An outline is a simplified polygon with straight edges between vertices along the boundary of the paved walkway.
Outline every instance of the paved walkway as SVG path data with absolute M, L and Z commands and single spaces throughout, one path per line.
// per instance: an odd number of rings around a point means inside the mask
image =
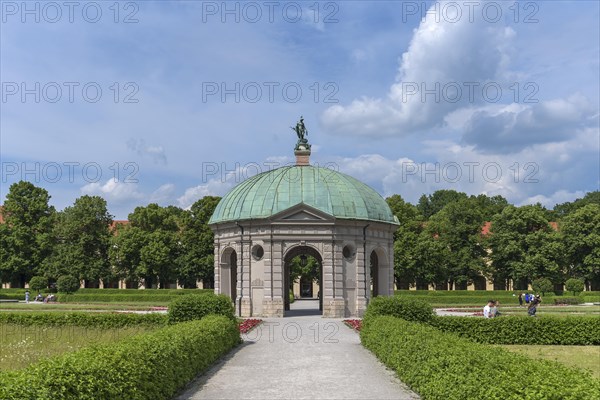
M 361 346 L 358 334 L 344 325 L 341 319 L 325 319 L 299 309 L 315 306 L 316 302 L 301 301 L 293 304 L 292 315 L 282 319 L 265 319 L 264 323 L 244 337 L 244 343 L 232 352 L 205 374 L 197 379 L 178 399 L 367 399 L 418 399 L 417 395 L 407 388 L 368 351 Z

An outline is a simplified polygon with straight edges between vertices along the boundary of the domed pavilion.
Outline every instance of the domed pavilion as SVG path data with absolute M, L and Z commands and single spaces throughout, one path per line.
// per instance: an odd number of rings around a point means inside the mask
M 354 178 L 330 169 L 310 165 L 310 145 L 305 137 L 306 132 L 302 119 L 296 127 L 299 139 L 295 149 L 296 164 L 275 169 L 254 176 L 239 184 L 221 199 L 208 223 L 214 232 L 215 262 L 215 292 L 232 296 L 238 316 L 283 317 L 290 306 L 289 292 L 291 287 L 290 271 L 293 259 L 299 256 L 302 263 L 310 256 L 316 259 L 319 287 L 317 295 L 323 317 L 339 318 L 363 315 L 371 296 L 393 295 L 393 233 L 398 225 L 398 221 L 383 198 L 373 189 Z

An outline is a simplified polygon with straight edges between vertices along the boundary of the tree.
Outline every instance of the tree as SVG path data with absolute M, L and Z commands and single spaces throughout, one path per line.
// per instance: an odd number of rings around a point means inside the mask
M 2 210 L 3 218 L 5 223 L 0 232 L 0 241 L 3 249 L 0 253 L 0 269 L 1 277 L 4 282 L 10 281 L 13 285 L 23 287 L 30 278 L 35 275 L 46 258 L 52 253 L 52 229 L 55 210 L 49 204 L 50 196 L 46 190 L 35 186 L 29 182 L 21 181 L 11 185 Z
M 149 239 L 148 234 L 139 228 L 128 224 L 129 225 L 118 226 L 111 239 L 111 243 L 109 253 L 109 258 L 112 266 L 114 266 L 116 276 L 124 280 L 128 283 L 136 288 L 141 278 L 138 269 L 141 263 L 140 256 L 141 249 L 145 246 Z
M 418 203 L 417 207 L 420 213 L 427 219 L 438 212 L 448 204 L 467 199 L 467 194 L 453 190 L 438 190 L 429 196 L 422 195 Z
M 470 198 L 473 202 L 474 206 L 478 208 L 479 211 L 482 215 L 484 221 L 490 221 L 495 215 L 500 214 L 505 207 L 509 205 L 508 201 L 503 197 L 499 195 L 493 196 L 491 197 L 484 194 L 482 194 L 475 196 L 470 196 Z
M 47 288 L 48 286 L 48 280 L 46 277 L 40 276 L 35 276 L 30 279 L 29 284 L 29 288 L 34 291 L 41 291 Z
M 138 269 L 138 273 L 145 278 L 147 287 L 152 287 L 155 276 L 158 280 L 159 288 L 163 289 L 167 288 L 167 285 L 175 279 L 175 274 L 174 261 L 176 258 L 175 251 L 175 235 L 159 230 L 150 234 L 148 242 L 140 251 L 140 264 Z
M 546 292 L 552 292 L 554 286 L 550 279 L 546 278 L 541 278 L 534 280 L 532 283 L 532 287 L 535 292 L 541 292 L 544 296 Z
M 589 204 L 593 204 L 600 205 L 600 191 L 595 191 L 593 192 L 588 192 L 583 198 L 574 200 L 573 202 L 567 202 L 560 204 L 555 205 L 554 209 L 554 213 L 558 219 L 560 219 L 572 213 Z
M 85 195 L 75 200 L 74 205 L 67 208 L 57 216 L 54 232 L 55 243 L 53 255 L 46 262 L 44 268 L 45 275 L 53 279 L 63 275 L 72 275 L 81 280 L 96 281 L 109 278 L 111 273 L 108 254 L 111 235 L 110 228 L 112 221 L 112 216 L 108 213 L 106 201 L 100 197 Z
M 591 203 L 576 210 L 564 217 L 559 226 L 565 246 L 566 257 L 568 261 L 568 276 L 575 277 L 583 278 L 591 282 L 594 290 L 600 290 L 600 205 Z
M 181 249 L 180 256 L 177 262 L 178 266 L 177 279 L 187 288 L 195 288 L 197 280 L 202 280 L 205 287 L 209 288 L 214 287 L 214 236 L 211 229 L 209 228 L 208 223 L 221 197 L 207 196 L 193 203 L 189 211 L 184 212 L 181 216 L 182 220 L 179 238 L 181 245 Z
M 312 282 L 314 282 L 320 285 L 320 271 L 321 267 L 317 259 L 312 256 L 308 255 L 306 258 L 306 262 L 304 266 L 302 264 L 301 257 L 297 256 L 292 259 L 290 265 L 290 284 L 292 284 L 299 281 L 301 277 Z
M 574 278 L 570 278 L 565 282 L 565 286 L 566 290 L 572 292 L 574 296 L 580 293 L 584 290 L 584 282 L 582 279 Z
M 397 288 L 408 289 L 410 285 L 416 282 L 419 268 L 419 255 L 417 252 L 417 243 L 420 235 L 423 230 L 423 218 L 420 214 L 418 209 L 413 205 L 404 201 L 400 195 L 394 195 L 386 199 L 386 201 L 392 211 L 399 221 L 399 226 L 394 235 L 394 269 Z
M 466 289 L 467 285 L 473 281 L 485 267 L 484 258 L 486 254 L 485 248 L 481 234 L 481 228 L 484 221 L 482 215 L 474 204 L 473 199 L 463 199 L 448 203 L 444 208 L 430 218 L 425 230 L 429 235 L 445 247 L 446 251 L 446 258 L 444 264 L 450 286 L 456 284 L 457 288 Z
M 57 288 L 58 292 L 70 294 L 75 292 L 79 289 L 80 285 L 80 281 L 75 276 L 69 275 L 63 275 L 58 278 L 57 283 Z
M 540 205 L 532 205 L 517 207 L 509 205 L 501 213 L 492 219 L 491 234 L 488 241 L 491 252 L 489 256 L 492 262 L 492 275 L 495 282 L 511 279 L 515 285 L 515 289 L 526 289 L 529 281 L 542 277 L 546 277 L 560 284 L 564 278 L 564 247 L 560 236 L 548 222 L 546 212 Z
M 136 282 L 144 278 L 146 288 L 152 288 L 158 281 L 159 288 L 167 288 L 169 284 L 177 278 L 177 267 L 182 245 L 179 239 L 180 225 L 185 212 L 175 206 L 161 207 L 156 204 L 150 204 L 145 207 L 137 207 L 129 216 L 130 225 L 118 229 L 111 245 L 110 258 L 119 276 L 131 282 Z

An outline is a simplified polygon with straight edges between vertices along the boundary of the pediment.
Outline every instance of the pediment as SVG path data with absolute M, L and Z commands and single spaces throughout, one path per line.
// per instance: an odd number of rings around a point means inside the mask
M 302 221 L 311 222 L 329 222 L 334 220 L 334 217 L 322 211 L 308 205 L 301 203 L 280 212 L 272 216 L 272 221 L 289 222 L 304 222 Z

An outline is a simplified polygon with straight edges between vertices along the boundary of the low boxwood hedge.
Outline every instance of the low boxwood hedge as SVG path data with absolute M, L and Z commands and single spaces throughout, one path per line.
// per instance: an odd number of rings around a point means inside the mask
M 392 296 L 388 297 L 380 296 L 372 299 L 369 304 L 364 316 L 365 320 L 374 316 L 387 315 L 398 317 L 409 321 L 428 322 L 434 317 L 434 313 L 430 304 L 423 300 L 406 296 Z
M 139 302 L 158 303 L 165 304 L 180 296 L 192 294 L 214 294 L 214 289 L 80 289 L 75 293 L 71 294 L 59 293 L 56 295 L 59 302 L 72 303 L 104 303 L 127 302 Z M 25 289 L 2 289 L 0 292 L 0 299 L 21 300 L 25 299 Z M 32 291 L 32 298 L 37 294 Z
M 169 323 L 176 323 L 198 319 L 210 314 L 221 315 L 235 321 L 234 308 L 231 298 L 223 294 L 217 295 L 211 295 L 192 295 L 179 297 L 169 303 L 168 312 L 168 317 Z
M 362 344 L 371 351 L 386 365 L 395 371 L 401 380 L 426 399 L 441 399 L 446 400 L 457 399 L 556 399 L 589 400 L 600 398 L 600 380 L 593 378 L 589 373 L 564 366 L 554 361 L 538 361 L 497 347 L 476 343 L 453 334 L 441 332 L 433 327 L 388 316 L 381 316 L 366 320 L 360 334 Z
M 457 291 L 413 290 L 397 290 L 394 294 L 402 296 L 408 296 L 422 299 L 436 305 L 480 305 L 483 307 L 489 299 L 499 300 L 502 305 L 518 305 L 518 294 L 525 292 L 531 293 L 531 291 Z M 583 301 L 587 303 L 600 302 L 600 292 L 596 291 L 589 291 L 579 294 Z M 543 297 L 551 304 L 554 298 L 569 297 L 573 297 L 572 294 L 565 292 L 563 296 L 557 296 L 553 293 L 548 293 Z
M 67 294 L 57 293 L 57 301 L 63 303 L 131 303 L 140 302 L 160 304 L 165 304 L 176 298 L 181 297 L 177 295 L 165 294 L 108 294 L 104 295 L 92 294 L 81 294 L 77 293 L 73 294 Z
M 124 399 L 136 400 L 147 399 L 170 399 L 190 381 L 240 342 L 240 336 L 235 322 L 223 316 L 210 316 L 201 320 L 178 324 L 166 327 L 150 333 L 134 336 L 110 345 L 102 345 L 92 346 L 78 351 L 47 359 L 22 370 L 0 374 L 0 398 L 7 400 L 43 400 L 58 399 L 105 400 Z
M 584 297 L 555 297 L 554 300 L 554 304 L 559 305 L 577 305 L 581 304 L 585 302 L 583 298 Z
M 527 316 L 505 316 L 491 319 L 444 316 L 437 316 L 429 322 L 432 326 L 444 332 L 454 333 L 458 335 L 481 343 L 496 344 L 558 345 L 600 345 L 600 319 L 596 316 L 574 316 L 564 317 L 546 316 L 535 318 Z
M 4 312 L 0 314 L 0 324 L 5 324 L 51 326 L 59 326 L 70 325 L 86 327 L 111 328 L 118 328 L 136 326 L 155 326 L 166 325 L 168 319 L 166 314 L 151 313 L 147 314 L 111 313 L 63 312 L 58 313 L 42 312 Z

